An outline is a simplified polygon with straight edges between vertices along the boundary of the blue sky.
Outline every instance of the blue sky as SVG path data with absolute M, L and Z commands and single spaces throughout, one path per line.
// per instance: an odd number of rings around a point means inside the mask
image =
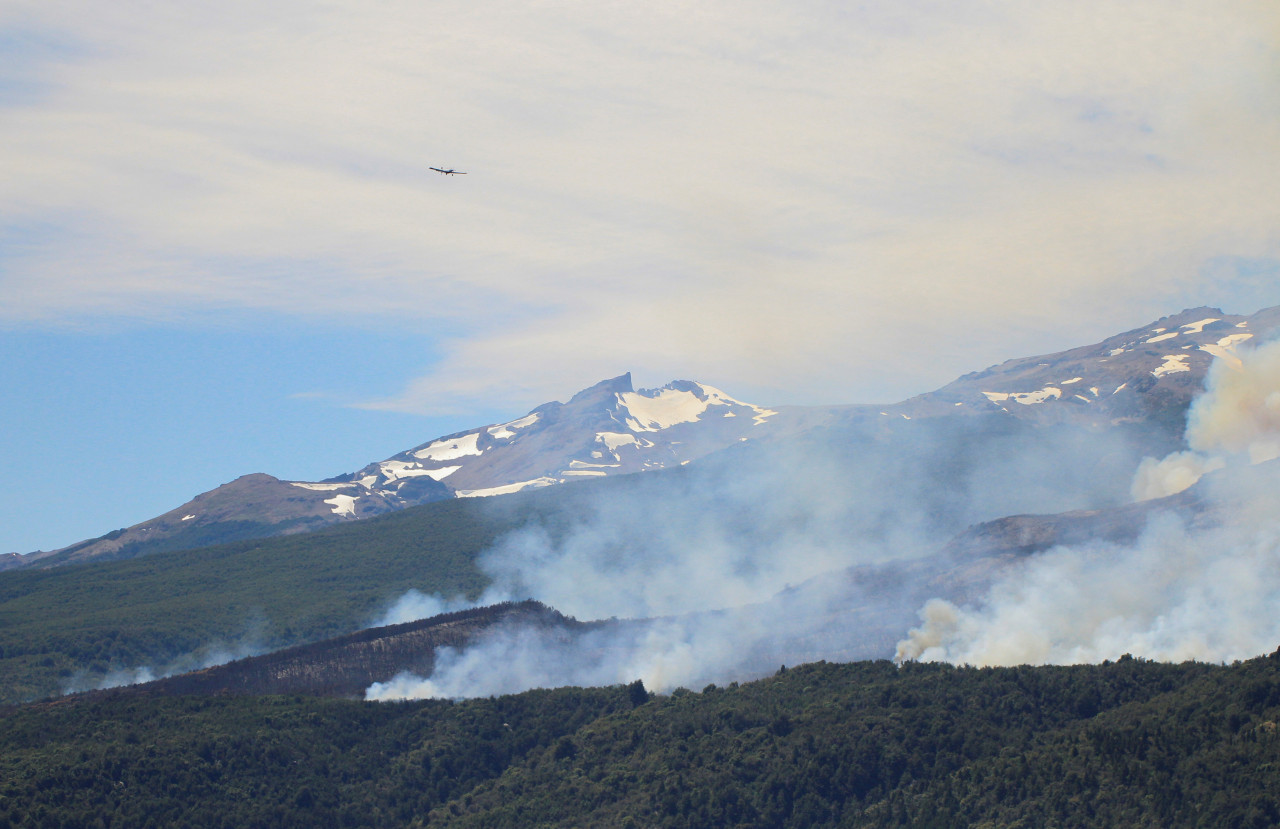
M 1280 13 L 1266 4 L 1229 0 L 1024 2 L 576 3 L 250 3 L 179 0 L 161 5 L 11 0 L 0 11 L 0 456 L 10 495 L 0 501 L 0 552 L 54 548 L 142 520 L 248 471 L 311 480 L 350 470 L 446 432 L 510 417 L 629 369 L 642 387 L 693 377 L 762 404 L 872 402 L 907 397 L 1009 357 L 1068 348 L 1200 303 L 1244 314 L 1275 303 L 1280 248 Z M 440 177 L 429 166 L 466 169 L 468 176 Z

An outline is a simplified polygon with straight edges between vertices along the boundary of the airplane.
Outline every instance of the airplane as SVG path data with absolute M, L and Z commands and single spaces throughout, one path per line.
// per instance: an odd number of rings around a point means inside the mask
M 434 167 L 430 167 L 431 170 L 447 175 L 464 175 L 468 173 L 459 171 L 452 169 L 443 169 Z

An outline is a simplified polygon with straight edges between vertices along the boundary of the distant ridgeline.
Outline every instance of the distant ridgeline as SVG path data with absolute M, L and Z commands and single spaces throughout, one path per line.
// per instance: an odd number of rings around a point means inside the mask
M 0 826 L 188 826 L 551 827 L 604 826 L 688 827 L 989 826 L 1276 826 L 1280 821 L 1280 653 L 1232 666 L 1159 664 L 1129 658 L 1093 666 L 979 669 L 912 663 L 813 664 L 783 669 L 763 681 L 652 696 L 639 685 L 541 691 L 463 702 L 364 703 L 306 697 L 154 696 L 114 693 L 0 711 Z

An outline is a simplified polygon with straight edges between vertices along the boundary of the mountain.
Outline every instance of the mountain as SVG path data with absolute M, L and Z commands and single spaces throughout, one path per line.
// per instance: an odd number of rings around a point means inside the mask
M 438 438 L 356 471 L 317 482 L 285 481 L 261 473 L 242 476 L 151 520 L 58 550 L 0 559 L 0 570 L 24 566 L 51 566 L 95 560 L 110 560 L 234 541 L 310 531 L 329 524 L 369 517 L 448 498 L 494 496 L 576 480 L 676 467 L 733 444 L 756 438 L 769 431 L 779 412 L 736 400 L 716 388 L 691 381 L 676 381 L 660 388 L 635 390 L 629 373 L 602 382 L 576 394 L 568 403 L 549 402 L 516 419 Z
M 1239 345 L 1265 340 L 1280 327 L 1280 305 L 1243 317 L 1207 307 L 1192 308 L 1095 343 L 1052 354 L 1015 359 L 960 378 L 942 388 L 894 404 L 771 408 L 742 402 L 707 384 L 678 380 L 660 388 L 635 390 L 629 373 L 596 384 L 563 403 L 549 402 L 513 420 L 439 437 L 358 470 L 317 482 L 283 481 L 262 473 L 242 476 L 156 518 L 59 550 L 0 558 L 0 570 L 123 558 L 225 542 L 302 532 L 444 499 L 501 495 L 580 480 L 677 467 L 749 442 L 779 442 L 803 438 L 851 457 L 850 429 L 865 437 L 892 420 L 950 420 L 973 417 L 1002 418 L 1037 429 L 1129 430 L 1156 455 L 1172 450 L 1181 442 L 1187 406 L 1200 390 L 1213 359 L 1234 360 Z
M 629 373 L 602 382 L 576 394 L 567 404 L 548 403 L 515 420 L 442 437 L 355 472 L 312 486 L 333 486 L 335 510 L 354 508 L 369 494 L 393 499 L 424 478 L 444 483 L 456 497 L 492 496 L 584 478 L 631 473 L 678 466 L 732 444 L 762 435 L 779 412 L 736 400 L 716 388 L 692 381 L 675 381 L 658 389 L 634 391 Z
M 885 408 L 885 414 L 918 417 L 998 411 L 1040 424 L 1071 422 L 1107 425 L 1129 422 L 1156 422 L 1177 421 L 1202 386 L 1213 359 L 1238 360 L 1234 353 L 1238 346 L 1265 341 L 1280 328 L 1280 305 L 1249 316 L 1231 315 L 1210 307 L 1192 308 L 1093 344 L 1058 353 L 1010 360 L 984 370 L 967 374 L 937 390 Z

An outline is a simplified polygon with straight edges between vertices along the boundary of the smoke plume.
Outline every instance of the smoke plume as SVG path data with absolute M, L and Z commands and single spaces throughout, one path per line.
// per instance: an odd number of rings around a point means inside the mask
M 656 691 L 759 676 L 789 662 L 889 657 L 923 598 L 914 584 L 866 576 L 930 552 L 967 524 L 1017 511 L 1055 511 L 1095 506 L 1101 489 L 1092 473 L 1106 464 L 1121 463 L 1126 482 L 1139 458 L 1123 446 L 1069 432 L 1034 432 L 1008 418 L 888 422 L 871 417 L 869 425 L 785 445 L 747 447 L 672 473 L 646 474 L 561 488 L 551 505 L 486 552 L 479 561 L 492 583 L 478 604 L 534 598 L 580 620 L 616 620 L 572 638 L 554 631 L 502 627 L 462 650 L 442 649 L 430 677 L 404 675 L 368 688 L 369 699 L 480 696 L 561 685 L 606 685 L 640 680 Z M 419 595 L 403 596 L 387 618 L 405 622 L 407 614 L 454 608 L 445 601 Z
M 1280 454 L 1280 342 L 1240 353 L 1240 361 L 1219 359 L 1210 370 L 1206 391 L 1190 408 L 1186 438 L 1191 450 L 1144 462 L 1133 479 L 1134 498 L 1154 498 L 1196 486 L 1207 520 L 1190 521 L 1173 513 L 1155 516 L 1135 545 L 1093 544 L 1060 548 L 1035 556 L 1006 572 L 974 607 L 936 599 L 923 605 L 919 623 L 897 647 L 897 658 L 989 665 L 1096 662 L 1128 653 L 1154 659 L 1224 661 L 1250 657 L 1273 650 L 1280 641 L 1280 524 L 1280 461 L 1271 461 Z
M 1133 481 L 1132 494 L 1135 500 L 1153 499 L 1186 490 L 1205 474 L 1232 464 L 1254 464 L 1280 457 L 1280 340 L 1252 349 L 1242 348 L 1235 357 L 1220 358 L 1214 361 L 1208 374 L 1205 393 L 1196 399 L 1189 411 L 1186 438 L 1190 451 L 1174 453 L 1161 460 L 1146 459 L 1140 467 Z

